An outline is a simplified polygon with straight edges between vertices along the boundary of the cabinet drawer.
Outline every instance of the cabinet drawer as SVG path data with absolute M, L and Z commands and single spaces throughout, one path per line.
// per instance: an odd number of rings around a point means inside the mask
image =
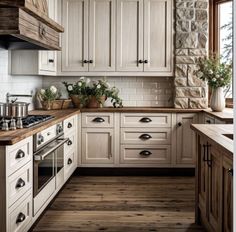
M 8 205 L 9 207 L 14 203 L 21 197 L 29 190 L 32 189 L 32 164 L 30 161 L 29 163 L 16 172 L 8 178 Z
M 121 145 L 121 155 L 120 160 L 121 164 L 170 164 L 171 159 L 170 158 L 170 146 L 168 145 L 160 145 L 156 146 L 150 145 L 142 146 L 144 145 Z
M 77 123 L 76 124 L 77 116 L 73 116 L 65 120 L 64 121 L 63 125 L 64 131 L 65 134 L 72 133 L 70 132 L 75 131 Z
M 122 128 L 121 131 L 121 143 L 124 144 L 138 144 L 136 145 L 143 144 L 148 144 L 152 145 L 159 144 L 166 144 L 166 145 L 170 144 L 170 137 L 171 133 L 170 128 L 152 128 L 148 129 L 144 128 L 143 129 L 137 128 Z
M 69 139 L 64 145 L 64 154 L 67 155 L 72 151 L 75 151 L 76 145 L 76 132 L 75 134 L 74 132 L 70 134 L 65 137 Z
M 6 150 L 6 169 L 8 173 L 8 177 L 9 176 L 17 170 L 24 166 L 27 163 L 32 159 L 33 152 L 33 148 L 32 137 L 29 137 L 12 146 L 8 146 Z
M 121 116 L 121 127 L 163 127 L 170 127 L 171 125 L 171 114 L 140 114 L 126 113 L 122 113 Z
M 101 128 L 107 127 L 105 128 L 113 127 L 114 125 L 114 120 L 113 113 L 83 113 L 82 116 L 82 127 L 96 127 L 98 128 L 103 127 Z
M 205 123 L 206 124 L 215 124 L 215 120 L 214 117 L 206 116 L 205 117 L 205 121 L 204 119 Z
M 68 179 L 75 169 L 76 168 L 76 164 L 75 153 L 74 151 L 72 152 L 68 155 L 65 155 L 64 166 L 64 167 L 65 173 L 64 171 L 65 180 Z
M 31 221 L 32 219 L 32 195 L 30 194 L 20 202 L 18 203 L 16 207 L 12 207 L 12 208 L 10 211 L 8 219 L 8 231 L 13 232 L 23 232 L 27 231 L 25 229 Z

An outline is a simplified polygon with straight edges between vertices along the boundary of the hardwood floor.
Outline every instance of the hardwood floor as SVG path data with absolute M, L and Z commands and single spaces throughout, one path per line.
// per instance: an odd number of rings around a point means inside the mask
M 67 184 L 41 219 L 32 231 L 64 231 L 93 232 L 97 231 L 114 232 L 152 232 L 154 231 L 163 232 L 171 231 L 176 232 L 195 232 L 204 231 L 202 227 L 194 224 L 194 178 L 190 177 L 100 177 L 96 177 L 74 176 Z

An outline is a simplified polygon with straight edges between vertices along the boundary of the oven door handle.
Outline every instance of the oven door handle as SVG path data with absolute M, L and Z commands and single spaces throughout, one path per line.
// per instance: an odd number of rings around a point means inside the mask
M 39 161 L 44 160 L 49 154 L 53 152 L 69 140 L 69 138 L 66 138 L 62 139 L 58 139 L 58 141 L 62 141 L 56 145 L 56 146 L 49 150 L 45 153 L 42 155 L 34 155 L 34 160 Z

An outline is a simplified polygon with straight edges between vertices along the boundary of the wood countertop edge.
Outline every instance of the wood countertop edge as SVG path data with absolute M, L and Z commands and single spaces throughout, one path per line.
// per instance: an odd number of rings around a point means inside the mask
M 47 128 L 65 120 L 68 118 L 80 113 L 80 110 L 76 109 L 72 110 L 71 109 L 69 110 L 63 110 L 63 114 L 61 111 L 32 111 L 31 110 L 30 115 L 36 114 L 39 115 L 43 115 L 48 114 L 53 116 L 56 117 L 52 119 L 40 124 L 30 128 L 19 129 L 12 131 L 0 131 L 0 146 L 4 146 L 13 145 L 18 142 L 39 132 Z
M 191 124 L 190 127 L 191 129 L 201 136 L 207 137 L 207 139 L 208 139 L 218 147 L 224 151 L 224 152 L 228 154 L 233 155 L 234 151 L 233 146 L 233 141 L 232 139 L 232 144 L 229 144 L 229 145 L 231 148 L 224 147 L 226 146 L 221 142 L 215 141 L 217 140 L 212 137 L 215 136 L 216 136 L 222 140 L 226 142 L 226 144 L 229 143 L 229 139 L 222 135 L 226 132 L 221 131 L 223 132 L 219 132 L 214 134 L 216 135 L 208 134 L 207 134 L 201 130 L 202 129 L 196 128 L 200 125 L 206 125 L 204 124 Z M 209 126 L 216 127 L 217 127 L 217 123 L 216 125 L 211 125 Z
M 215 112 L 204 110 L 205 113 L 216 118 L 220 120 L 222 120 L 229 123 L 233 123 L 233 110 L 232 112 L 232 116 L 228 114 L 230 114 L 229 112 L 225 112 L 225 114 L 226 115 L 222 116 L 216 113 L 219 113 L 224 114 L 224 112 Z

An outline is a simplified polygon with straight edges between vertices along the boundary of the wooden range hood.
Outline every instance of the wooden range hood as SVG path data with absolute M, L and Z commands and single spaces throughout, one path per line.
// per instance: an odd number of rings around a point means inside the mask
M 46 0 L 0 0 L 0 48 L 9 49 L 7 50 L 25 49 L 48 50 L 60 50 L 59 37 L 60 33 L 64 32 L 63 27 L 48 17 L 48 6 Z

